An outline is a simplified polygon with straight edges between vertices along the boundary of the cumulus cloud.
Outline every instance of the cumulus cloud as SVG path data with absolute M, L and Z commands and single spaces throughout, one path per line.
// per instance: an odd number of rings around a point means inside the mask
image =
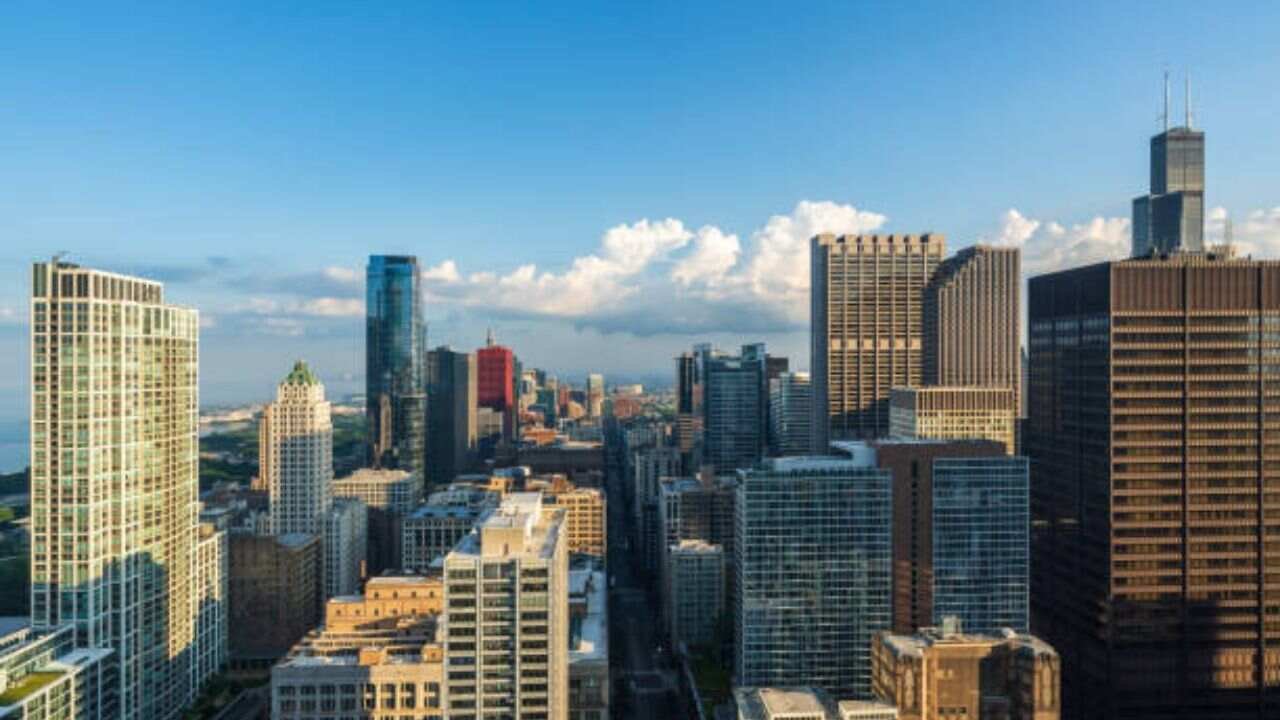
M 1231 240 L 1240 254 L 1263 258 L 1280 258 L 1280 205 L 1272 208 L 1254 210 L 1241 217 L 1231 218 Z M 1208 212 L 1206 233 L 1212 242 L 1222 242 L 1226 237 L 1226 226 L 1229 214 L 1224 207 L 1215 207 Z
M 1104 261 L 1124 258 L 1129 254 L 1131 245 L 1130 219 L 1095 217 L 1084 223 L 1064 225 L 1054 221 L 1044 221 L 1027 217 L 1015 209 L 1010 209 L 1001 217 L 998 230 L 992 235 L 983 237 L 981 241 L 997 245 L 1019 247 L 1023 250 L 1022 262 L 1024 274 L 1031 276 L 1062 269 Z
M 611 228 L 604 233 L 597 251 L 578 258 L 563 272 L 543 270 L 530 263 L 505 274 L 486 272 L 464 274 L 451 259 L 427 269 L 421 275 L 431 299 L 513 316 L 561 318 L 605 332 L 627 332 L 640 335 L 673 333 L 740 332 L 771 332 L 802 329 L 808 321 L 809 239 L 818 233 L 864 233 L 881 228 L 886 216 L 835 203 L 803 201 L 787 214 L 775 215 L 753 233 L 746 253 L 737 235 L 710 224 L 692 232 L 680 219 L 644 220 Z
M 314 298 L 330 298 L 337 297 L 354 298 L 363 296 L 364 274 L 360 269 L 341 266 L 330 266 L 316 270 L 282 275 L 259 270 L 251 273 L 225 278 L 225 286 L 237 291 L 258 294 L 282 294 Z

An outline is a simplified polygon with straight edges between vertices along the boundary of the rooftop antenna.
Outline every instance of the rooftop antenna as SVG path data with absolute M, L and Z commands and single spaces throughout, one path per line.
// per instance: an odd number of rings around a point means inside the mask
M 1193 126 L 1192 122 L 1193 116 L 1192 112 L 1191 91 L 1191 79 L 1189 70 L 1185 79 L 1185 122 L 1187 130 L 1191 130 Z
M 1166 133 L 1169 129 L 1170 115 L 1169 116 L 1170 95 L 1169 72 L 1167 68 L 1164 73 L 1164 98 L 1163 125 L 1163 129 Z

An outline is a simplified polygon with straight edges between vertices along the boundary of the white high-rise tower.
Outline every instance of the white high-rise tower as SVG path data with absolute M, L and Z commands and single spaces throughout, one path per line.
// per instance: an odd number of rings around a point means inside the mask
M 269 491 L 271 527 L 274 534 L 281 535 L 293 533 L 316 534 L 323 532 L 323 519 L 332 504 L 333 461 L 332 457 L 333 435 L 330 403 L 325 400 L 324 387 L 304 362 L 299 360 L 277 389 L 277 400 L 264 408 L 260 428 L 260 474 Z

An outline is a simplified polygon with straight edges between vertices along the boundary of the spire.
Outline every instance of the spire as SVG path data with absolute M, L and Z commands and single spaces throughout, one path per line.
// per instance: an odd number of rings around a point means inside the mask
M 1185 80 L 1185 125 L 1188 130 L 1191 130 L 1193 126 L 1193 119 L 1191 93 L 1191 82 L 1190 73 L 1188 70 Z
M 1167 68 L 1164 73 L 1164 96 L 1163 125 L 1163 131 L 1166 132 L 1169 130 L 1170 118 L 1170 94 L 1169 73 Z
M 489 327 L 487 331 L 486 346 L 491 347 L 496 345 L 496 339 L 494 331 L 492 327 Z

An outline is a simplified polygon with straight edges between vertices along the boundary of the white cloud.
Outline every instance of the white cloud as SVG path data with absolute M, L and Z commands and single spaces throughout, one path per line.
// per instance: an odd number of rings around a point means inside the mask
M 263 316 L 355 317 L 362 317 L 365 312 L 363 299 L 325 297 L 300 299 L 288 298 L 251 297 L 244 303 L 234 309 L 233 311 Z
M 1246 214 L 1243 218 L 1232 217 L 1232 237 L 1233 243 L 1240 254 L 1263 258 L 1280 258 L 1280 206 L 1267 209 L 1258 209 Z M 1230 215 L 1224 207 L 1214 207 L 1208 213 L 1206 233 L 1210 242 L 1219 243 L 1225 239 L 1226 221 Z
M 982 238 L 983 242 L 999 245 L 1019 247 L 1023 250 L 1023 273 L 1028 276 L 1129 256 L 1131 245 L 1130 219 L 1095 217 L 1086 222 L 1067 226 L 1054 221 L 1043 221 L 1026 217 L 1015 209 L 1010 209 L 1002 216 L 998 230 L 994 235 Z
M 686 287 L 696 284 L 713 285 L 722 280 L 729 271 L 737 264 L 741 249 L 738 237 L 732 234 L 727 234 L 713 226 L 705 226 L 698 231 L 691 252 L 675 263 L 670 275 L 671 279 Z
M 354 284 L 363 283 L 364 277 L 362 273 L 358 270 L 353 268 L 341 266 L 332 266 L 322 269 L 323 276 L 338 283 L 349 284 Z

